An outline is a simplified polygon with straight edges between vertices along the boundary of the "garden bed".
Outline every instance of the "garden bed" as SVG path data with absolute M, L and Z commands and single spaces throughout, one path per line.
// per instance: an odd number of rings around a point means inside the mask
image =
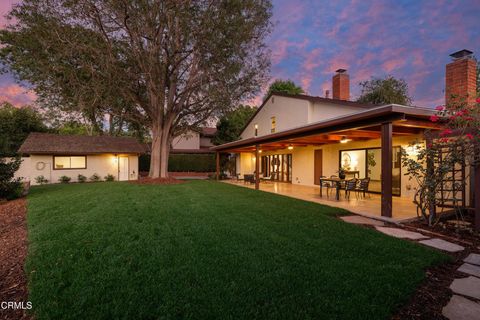
M 27 281 L 24 269 L 25 258 L 27 253 L 26 203 L 26 199 L 24 198 L 0 203 L 0 293 L 1 301 L 26 302 L 28 301 Z M 24 310 L 0 310 L 0 319 L 30 319 Z

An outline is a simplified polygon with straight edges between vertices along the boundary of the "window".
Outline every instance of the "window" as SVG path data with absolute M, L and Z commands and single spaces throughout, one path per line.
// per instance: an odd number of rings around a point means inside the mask
M 55 170 L 68 169 L 86 169 L 86 156 L 54 156 L 54 168 Z
M 276 125 L 276 117 L 274 116 L 272 117 L 271 118 L 271 133 L 275 133 Z
M 255 137 L 258 136 L 258 124 L 255 124 L 254 126 L 255 132 L 254 130 L 254 135 Z

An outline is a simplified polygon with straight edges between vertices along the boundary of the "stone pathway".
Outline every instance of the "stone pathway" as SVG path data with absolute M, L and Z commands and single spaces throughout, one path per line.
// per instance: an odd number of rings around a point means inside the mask
M 421 234 L 421 233 L 409 231 L 402 229 L 390 227 L 381 227 L 377 226 L 376 229 L 381 232 L 387 235 L 389 235 L 398 238 L 402 238 L 414 240 L 426 239 L 430 238 Z
M 452 297 L 447 305 L 443 308 L 442 313 L 445 317 L 451 320 L 480 320 L 480 303 L 477 301 L 480 300 L 480 254 L 476 254 L 472 253 L 462 261 L 466 262 L 460 266 L 457 270 L 470 276 L 465 278 L 455 279 L 450 286 L 450 289 L 455 293 Z
M 372 219 L 357 215 L 353 215 L 349 216 L 344 216 L 339 218 L 348 223 L 359 224 L 369 225 L 376 226 L 384 226 L 384 222 L 378 220 Z
M 456 270 L 467 275 L 466 277 L 454 280 L 449 287 L 455 293 L 446 306 L 442 309 L 442 313 L 447 319 L 454 320 L 480 320 L 480 254 L 472 253 L 462 261 L 465 262 Z M 374 226 L 380 232 L 393 237 L 414 240 L 420 240 L 418 243 L 448 252 L 459 252 L 464 250 L 464 247 L 442 239 L 436 238 L 429 239 L 429 237 L 417 232 L 408 231 L 400 228 L 390 227 L 385 227 L 384 223 L 380 221 L 360 216 L 346 216 L 340 218 L 344 221 L 349 223 L 370 225 Z
M 436 238 L 432 239 L 420 241 L 419 242 L 419 243 L 432 247 L 442 250 L 450 252 L 459 252 L 464 250 L 464 247 L 444 240 Z

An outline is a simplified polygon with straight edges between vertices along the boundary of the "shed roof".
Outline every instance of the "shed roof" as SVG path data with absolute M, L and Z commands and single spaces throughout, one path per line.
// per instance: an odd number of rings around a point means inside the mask
M 44 133 L 30 133 L 17 152 L 24 154 L 66 154 L 70 155 L 114 153 L 131 153 L 138 154 L 146 152 L 144 148 L 135 138 L 127 137 L 101 136 L 63 135 Z

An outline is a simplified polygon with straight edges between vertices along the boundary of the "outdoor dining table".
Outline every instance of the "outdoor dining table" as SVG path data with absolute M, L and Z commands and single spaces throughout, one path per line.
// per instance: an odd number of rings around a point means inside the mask
M 322 197 L 323 182 L 330 182 L 336 186 L 336 194 L 335 199 L 338 200 L 339 200 L 340 196 L 340 191 L 342 184 L 342 183 L 346 181 L 346 179 L 342 179 L 337 177 L 329 177 L 331 178 L 326 177 L 324 178 L 320 178 L 320 196 Z

